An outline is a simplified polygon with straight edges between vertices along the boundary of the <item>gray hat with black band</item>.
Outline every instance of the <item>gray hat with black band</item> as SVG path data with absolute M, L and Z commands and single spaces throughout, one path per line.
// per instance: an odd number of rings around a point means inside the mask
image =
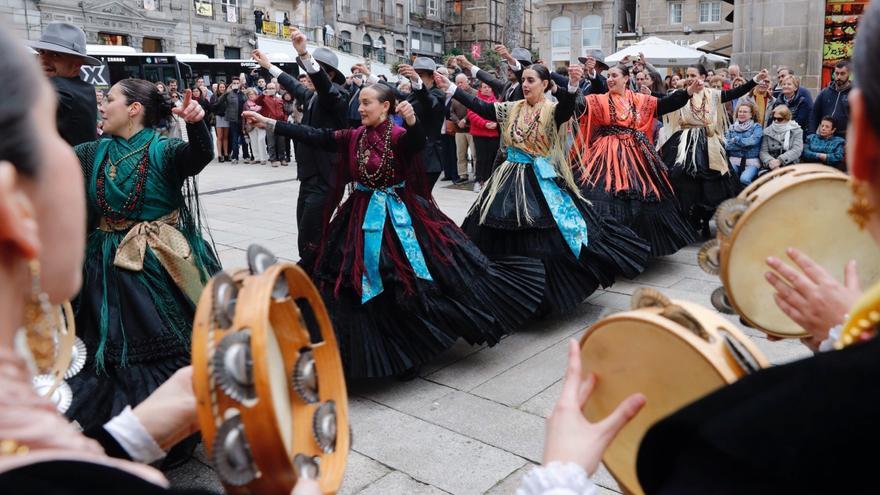
M 437 65 L 435 61 L 430 58 L 426 57 L 418 57 L 413 61 L 412 68 L 416 71 L 424 71 L 433 72 L 437 69 Z
M 511 56 L 519 62 L 524 66 L 530 65 L 534 62 L 532 60 L 532 55 L 530 51 L 526 49 L 521 47 L 517 47 L 512 50 Z
M 584 64 L 587 62 L 587 57 L 592 57 L 596 62 L 596 67 L 600 72 L 609 69 L 609 66 L 604 62 L 605 56 L 601 49 L 593 49 L 586 53 L 586 55 L 578 58 L 579 61 Z
M 323 65 L 325 70 L 329 68 L 334 70 L 335 74 L 333 81 L 334 82 L 341 85 L 345 83 L 345 77 L 338 68 L 339 65 L 338 56 L 329 49 L 325 47 L 317 47 L 311 55 L 319 64 Z
M 61 22 L 51 22 L 45 28 L 42 33 L 39 41 L 31 41 L 27 43 L 31 48 L 38 51 L 42 50 L 70 55 L 83 57 L 84 61 L 82 65 L 100 66 L 104 63 L 96 58 L 87 55 L 86 46 L 86 37 L 84 31 L 78 27 L 72 24 Z

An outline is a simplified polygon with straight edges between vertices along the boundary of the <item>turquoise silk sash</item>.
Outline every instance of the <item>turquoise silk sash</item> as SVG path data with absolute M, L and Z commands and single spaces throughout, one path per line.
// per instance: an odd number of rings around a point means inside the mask
M 395 191 L 404 187 L 403 182 L 388 188 L 372 189 L 360 183 L 356 184 L 356 190 L 372 192 L 363 223 L 364 237 L 364 273 L 362 277 L 362 305 L 379 294 L 384 290 L 379 268 L 382 238 L 387 215 L 390 211 L 393 227 L 416 277 L 425 280 L 432 280 L 421 248 L 418 243 L 408 210 Z
M 542 156 L 536 157 L 520 149 L 511 146 L 507 148 L 507 161 L 514 163 L 528 164 L 533 166 L 541 190 L 560 231 L 575 257 L 579 258 L 581 247 L 588 245 L 587 225 L 571 197 L 556 184 L 555 179 L 557 175 L 554 167 L 547 157 Z

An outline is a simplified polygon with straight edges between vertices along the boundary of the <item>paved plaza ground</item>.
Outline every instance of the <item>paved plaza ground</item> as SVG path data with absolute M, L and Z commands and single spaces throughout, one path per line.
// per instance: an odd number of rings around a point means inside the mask
M 419 377 L 409 382 L 390 380 L 349 383 L 353 445 L 342 489 L 342 494 L 514 494 L 522 476 L 535 464 L 541 462 L 545 420 L 560 392 L 568 339 L 579 337 L 585 328 L 605 315 L 628 308 L 631 293 L 640 286 L 656 287 L 669 296 L 710 306 L 709 295 L 721 283 L 696 265 L 696 244 L 672 256 L 652 260 L 647 271 L 633 281 L 621 280 L 605 291 L 598 291 L 571 314 L 539 322 L 508 337 L 492 348 L 458 345 L 423 369 Z M 224 267 L 244 266 L 247 245 L 258 242 L 284 259 L 297 260 L 295 210 L 299 184 L 295 178 L 295 168 L 212 163 L 201 175 L 199 184 L 204 210 Z M 195 459 L 168 474 L 174 485 L 223 491 L 200 446 Z M 433 192 L 442 210 L 459 224 L 476 196 L 473 192 L 446 187 L 450 182 L 440 182 Z M 775 365 L 809 355 L 797 341 L 770 342 L 759 331 L 743 329 Z M 594 477 L 602 494 L 621 492 L 612 477 L 602 468 Z

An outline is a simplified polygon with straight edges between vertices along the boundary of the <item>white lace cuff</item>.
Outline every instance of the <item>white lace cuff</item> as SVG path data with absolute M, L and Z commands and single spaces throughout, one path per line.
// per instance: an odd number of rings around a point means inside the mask
M 574 463 L 551 462 L 545 466 L 536 466 L 525 475 L 517 491 L 517 495 L 596 495 L 597 491 L 596 487 L 589 478 L 582 467 Z
M 104 429 L 115 439 L 134 461 L 144 463 L 150 463 L 162 458 L 166 455 L 134 414 L 129 405 L 123 411 L 104 425 Z
M 268 70 L 271 75 L 271 76 L 276 78 L 280 76 L 283 72 L 283 70 L 278 67 L 274 65 L 271 65 Z
M 835 344 L 839 339 L 843 329 L 843 324 L 841 324 L 831 328 L 829 332 L 828 337 L 820 343 L 819 348 L 819 352 L 826 352 L 830 351 L 835 350 Z

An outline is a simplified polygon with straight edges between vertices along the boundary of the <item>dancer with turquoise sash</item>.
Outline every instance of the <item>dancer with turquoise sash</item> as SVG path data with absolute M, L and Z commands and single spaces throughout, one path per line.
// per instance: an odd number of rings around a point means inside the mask
M 105 138 L 75 147 L 83 170 L 88 198 L 89 230 L 81 291 L 74 302 L 77 333 L 85 344 L 87 358 L 84 369 L 68 381 L 74 396 L 67 415 L 86 429 L 101 425 L 128 406 L 136 406 L 190 359 L 190 338 L 195 306 L 205 282 L 220 266 L 210 246 L 202 237 L 194 177 L 213 159 L 213 146 L 208 128 L 203 121 L 204 111 L 187 90 L 184 104 L 178 108 L 148 80 L 127 79 L 114 84 L 101 108 Z M 189 142 L 161 136 L 156 129 L 161 120 L 170 117 L 173 111 L 186 121 Z
M 540 260 L 519 256 L 490 261 L 433 202 L 419 158 L 427 138 L 409 103 L 395 104 L 393 89 L 378 83 L 359 91 L 359 110 L 363 125 L 355 129 L 339 130 L 321 129 L 271 120 L 249 111 L 243 115 L 256 125 L 272 127 L 275 133 L 315 147 L 339 151 L 342 160 L 335 165 L 338 182 L 327 208 L 327 221 L 314 265 L 306 267 L 321 291 L 330 314 L 348 378 L 394 376 L 415 377 L 420 366 L 451 346 L 459 337 L 472 344 L 493 344 L 533 316 L 540 304 L 544 288 L 544 269 Z M 394 125 L 389 115 L 395 110 L 405 121 L 405 128 Z M 336 208 L 348 186 L 348 199 Z
M 643 270 L 650 249 L 636 234 L 613 219 L 599 217 L 581 195 L 567 157 L 568 129 L 574 111 L 577 88 L 583 70 L 578 66 L 569 67 L 570 84 L 569 88 L 558 88 L 551 82 L 548 68 L 536 63 L 523 70 L 522 84 L 524 100 L 490 104 L 458 90 L 440 75 L 434 76 L 439 87 L 482 117 L 499 123 L 503 143 L 507 148 L 507 160 L 495 170 L 464 221 L 462 228 L 485 254 L 493 259 L 516 255 L 541 259 L 547 273 L 541 313 L 558 313 L 569 311 L 582 302 L 598 288 L 611 285 L 617 276 L 634 277 Z M 558 103 L 549 102 L 544 94 L 552 91 Z

